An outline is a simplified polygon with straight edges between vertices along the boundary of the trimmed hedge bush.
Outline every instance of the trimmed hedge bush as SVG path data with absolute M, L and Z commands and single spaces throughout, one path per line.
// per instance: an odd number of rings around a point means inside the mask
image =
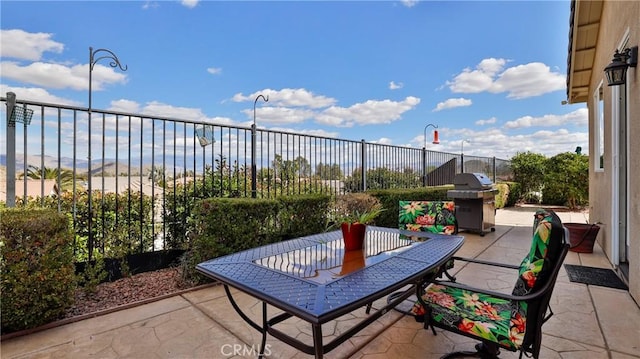
M 1 325 L 3 333 L 11 332 L 40 326 L 63 317 L 65 310 L 73 304 L 75 284 L 73 257 L 73 235 L 69 229 L 69 222 L 66 216 L 55 211 L 46 209 L 7 209 L 0 212 L 0 270 L 2 274 L 1 285 Z
M 202 283 L 208 280 L 194 269 L 197 264 L 221 256 L 283 240 L 323 232 L 327 222 L 327 213 L 330 197 L 326 195 L 302 195 L 294 197 L 281 197 L 277 199 L 221 198 L 212 198 L 196 202 L 189 218 L 189 239 L 190 247 L 182 258 L 183 278 L 187 283 Z
M 281 234 L 281 240 L 296 238 L 311 234 L 323 232 L 326 228 L 327 224 L 327 208 L 329 208 L 331 201 L 331 196 L 322 194 L 302 194 L 304 195 L 278 197 L 277 199 L 279 206 L 277 221 L 278 227 Z

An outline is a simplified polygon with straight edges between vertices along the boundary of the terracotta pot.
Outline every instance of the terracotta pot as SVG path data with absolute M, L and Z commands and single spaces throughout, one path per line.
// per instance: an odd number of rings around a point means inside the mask
M 600 228 L 597 224 L 575 223 L 562 223 L 569 230 L 570 238 L 570 251 L 582 253 L 592 253 L 595 241 Z
M 342 223 L 341 228 L 343 236 L 345 251 L 361 250 L 363 247 L 365 236 L 366 229 L 366 225 L 359 223 Z
M 364 250 L 355 250 L 345 251 L 343 255 L 343 259 L 341 268 L 340 275 L 344 275 L 355 271 L 364 267 L 365 265 L 365 259 Z

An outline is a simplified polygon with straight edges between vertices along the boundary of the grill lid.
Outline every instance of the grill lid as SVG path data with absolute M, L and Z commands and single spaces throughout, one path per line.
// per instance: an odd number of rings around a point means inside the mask
M 453 181 L 455 190 L 477 190 L 479 191 L 492 189 L 493 183 L 490 178 L 485 175 L 481 173 L 462 173 L 455 176 Z

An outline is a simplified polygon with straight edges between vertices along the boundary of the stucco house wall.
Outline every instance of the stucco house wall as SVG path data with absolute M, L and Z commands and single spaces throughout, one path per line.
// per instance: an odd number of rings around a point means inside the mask
M 604 69 L 612 60 L 614 52 L 628 33 L 628 47 L 640 45 L 640 1 L 625 1 L 605 0 L 603 4 L 592 75 L 589 84 L 589 97 L 587 104 L 589 111 L 589 134 L 590 182 L 589 195 L 590 201 L 589 216 L 590 222 L 601 222 L 601 228 L 598 238 L 599 243 L 612 263 L 617 264 L 617 253 L 612 253 L 612 225 L 612 214 L 615 209 L 613 174 L 615 161 L 614 154 L 614 137 L 619 135 L 614 132 L 613 115 L 616 90 L 606 84 Z M 627 232 L 629 239 L 629 253 L 627 254 L 629 266 L 629 292 L 636 301 L 640 303 L 640 148 L 640 66 L 628 69 L 626 89 L 627 143 L 627 209 L 628 213 Z M 595 171 L 598 165 L 597 140 L 594 131 L 597 125 L 597 102 L 592 95 L 603 82 L 604 112 L 604 171 Z M 624 90 L 624 85 L 617 90 Z

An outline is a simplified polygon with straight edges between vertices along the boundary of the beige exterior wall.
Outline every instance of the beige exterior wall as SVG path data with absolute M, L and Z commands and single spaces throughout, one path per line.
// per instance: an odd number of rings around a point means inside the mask
M 629 36 L 628 47 L 640 45 L 640 1 L 614 1 L 604 1 L 599 35 L 590 87 L 591 94 L 588 103 L 589 110 L 590 186 L 589 192 L 590 204 L 590 222 L 602 222 L 598 241 L 610 260 L 614 263 L 611 239 L 613 204 L 612 196 L 614 189 L 612 181 L 613 162 L 612 149 L 614 138 L 612 123 L 612 104 L 614 100 L 612 96 L 612 87 L 607 86 L 603 69 L 611 62 L 615 50 L 628 32 Z M 630 249 L 628 254 L 629 268 L 629 291 L 636 301 L 640 303 L 640 66 L 629 69 L 627 76 L 627 124 L 628 136 L 627 167 L 628 187 L 627 192 L 628 214 L 628 234 L 630 241 Z M 598 164 L 597 145 L 594 130 L 596 125 L 595 110 L 597 105 L 592 95 L 602 81 L 604 85 L 604 117 L 605 121 L 604 138 L 604 171 L 596 173 L 595 168 Z

